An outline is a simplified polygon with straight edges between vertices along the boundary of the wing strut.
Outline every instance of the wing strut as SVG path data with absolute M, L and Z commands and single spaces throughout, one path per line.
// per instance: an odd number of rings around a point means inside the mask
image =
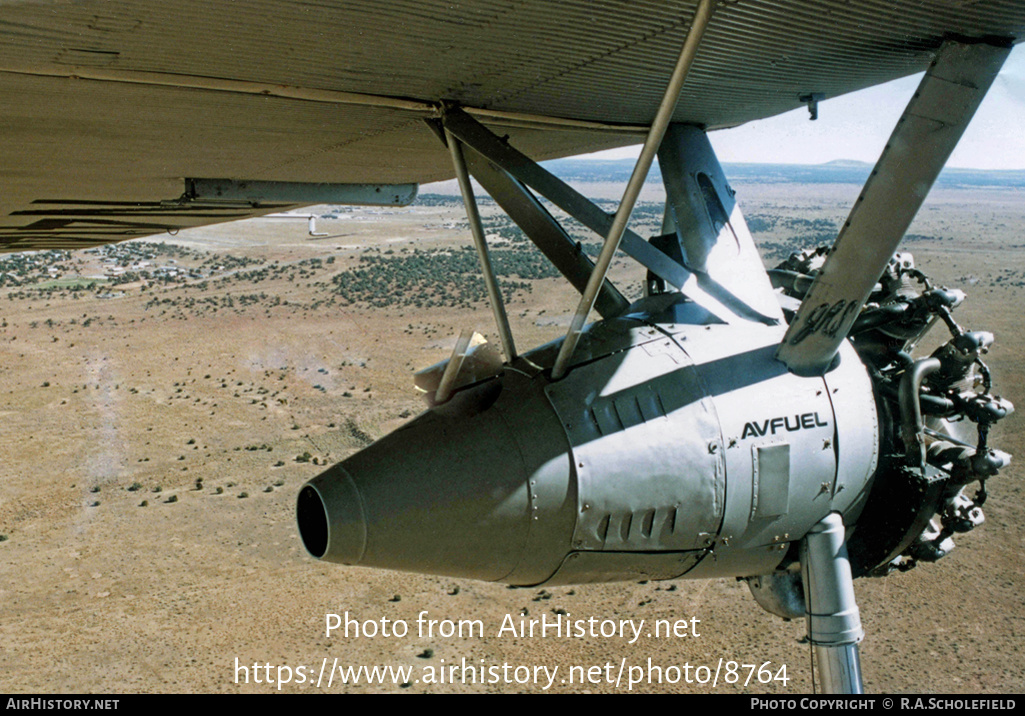
M 494 315 L 505 353 L 507 362 L 513 361 L 517 356 L 510 326 L 497 280 L 494 273 L 480 217 L 464 159 L 461 143 L 450 133 L 446 131 L 446 137 L 463 198 L 472 234 L 481 265 L 483 275 Z
M 494 134 L 461 109 L 451 107 L 446 109 L 443 120 L 444 129 L 452 133 L 465 145 L 522 184 L 536 191 L 585 226 L 603 237 L 608 236 L 613 221 L 612 217 L 584 196 Z M 695 274 L 627 228 L 622 234 L 621 249 L 629 256 L 723 322 L 732 323 L 738 319 L 773 325 L 776 321 L 745 304 L 705 274 Z M 472 152 L 468 160 L 472 172 L 475 164 Z M 508 212 L 503 199 L 494 197 Z M 487 179 L 474 175 L 484 186 Z
M 467 144 L 461 143 L 465 163 L 471 177 L 477 181 L 502 209 L 578 292 L 583 293 L 594 265 L 578 244 L 568 234 L 526 185 Z M 613 318 L 626 312 L 631 303 L 606 279 L 596 301 L 595 308 L 603 318 Z M 440 120 L 424 120 L 444 145 L 448 145 L 447 131 Z
M 595 299 L 608 271 L 615 253 L 619 246 L 635 204 L 679 99 L 683 83 L 694 60 L 703 34 L 711 19 L 714 8 L 714 0 L 700 0 L 679 57 L 632 174 L 585 291 L 581 298 L 567 334 L 552 369 L 552 379 L 559 379 L 564 375 L 589 313 L 593 308 Z
M 527 186 L 538 192 L 568 214 L 599 235 L 607 236 L 612 224 L 612 217 L 588 199 L 525 155 L 503 141 L 461 109 L 449 108 L 443 118 L 444 128 L 468 146 Z M 690 272 L 631 230 L 626 229 L 621 243 L 624 252 L 675 287 L 683 290 L 697 301 L 688 289 L 697 282 Z M 704 306 L 721 318 L 729 312 L 721 306 L 717 312 L 714 306 Z
M 495 135 L 460 108 L 447 108 L 442 121 L 445 128 L 465 145 L 522 184 L 533 189 L 591 230 L 603 237 L 607 236 L 613 221 L 612 217 L 580 193 Z M 743 303 L 706 275 L 693 273 L 629 229 L 624 229 L 621 247 L 626 254 L 685 295 L 724 323 L 731 323 L 739 319 L 772 325 L 775 321 Z M 472 172 L 475 164 L 472 152 L 468 160 Z M 484 185 L 488 179 L 474 175 Z M 502 199 L 495 197 L 498 202 L 506 208 Z
M 778 301 L 735 197 L 735 192 L 728 183 L 705 132 L 694 125 L 670 124 L 658 151 L 659 165 L 666 191 L 666 216 L 672 229 L 664 232 L 662 240 L 669 234 L 678 242 L 684 265 L 696 276 L 701 286 L 718 298 L 739 316 L 771 325 L 783 325 L 783 316 Z
M 1011 47 L 980 43 L 965 44 L 951 41 L 944 44 L 906 108 L 814 282 L 790 326 L 776 356 L 799 376 L 825 373 L 932 186 L 1007 57 Z
M 472 149 L 465 148 L 464 155 L 470 173 L 538 248 L 582 295 L 595 265 L 543 205 L 523 184 L 502 169 L 494 165 Z M 606 280 L 596 299 L 595 308 L 603 318 L 611 318 L 625 313 L 630 303 L 615 287 L 610 281 Z

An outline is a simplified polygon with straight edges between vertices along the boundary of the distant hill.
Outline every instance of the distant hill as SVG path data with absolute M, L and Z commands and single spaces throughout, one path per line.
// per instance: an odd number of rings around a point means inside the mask
M 728 163 L 723 166 L 727 176 L 732 181 L 743 183 L 844 183 L 863 184 L 871 171 L 873 164 L 852 160 L 837 160 L 817 165 Z M 545 162 L 544 166 L 561 178 L 571 181 L 612 182 L 627 182 L 634 165 L 634 160 L 590 160 L 571 158 Z M 936 186 L 1025 188 L 1025 170 L 987 170 L 947 168 L 941 174 Z M 648 182 L 661 182 L 656 161 L 648 177 Z
M 824 166 L 834 166 L 857 167 L 864 167 L 871 168 L 871 163 L 857 160 L 843 159 L 838 159 L 824 163 Z

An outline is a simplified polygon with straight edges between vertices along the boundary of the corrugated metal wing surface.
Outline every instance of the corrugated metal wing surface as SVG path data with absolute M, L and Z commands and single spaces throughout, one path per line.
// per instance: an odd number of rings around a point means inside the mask
M 451 0 L 254 0 L 233 2 L 57 1 L 5 3 L 0 28 L 0 242 L 10 250 L 32 246 L 19 214 L 37 201 L 51 199 L 153 201 L 172 198 L 186 175 L 293 181 L 380 182 L 428 181 L 452 176 L 448 158 L 416 110 L 260 95 L 261 87 L 287 87 L 299 93 L 350 93 L 437 103 L 447 99 L 470 107 L 598 122 L 643 125 L 651 120 L 693 13 L 694 3 L 677 0 L 477 0 L 458 2 Z M 834 96 L 921 70 L 945 36 L 1025 38 L 1025 4 L 1017 0 L 932 0 L 910 3 L 887 0 L 739 0 L 719 4 L 674 118 L 716 129 L 791 110 L 800 94 L 813 91 Z M 527 130 L 504 128 L 518 148 L 539 159 L 627 144 L 636 139 L 604 132 Z

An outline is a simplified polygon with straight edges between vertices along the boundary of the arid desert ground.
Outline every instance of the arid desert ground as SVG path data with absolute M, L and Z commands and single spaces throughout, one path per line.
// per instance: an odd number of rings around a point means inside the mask
M 463 210 L 444 185 L 408 209 L 319 209 L 318 238 L 308 238 L 305 218 L 268 218 L 157 237 L 104 250 L 5 259 L 0 269 L 0 417 L 0 692 L 272 692 L 288 673 L 283 692 L 611 692 L 628 690 L 620 668 L 643 667 L 648 675 L 633 691 L 789 693 L 811 691 L 810 659 L 803 621 L 784 622 L 757 607 L 744 584 L 732 581 L 626 583 L 533 589 L 323 564 L 305 554 L 293 520 L 295 496 L 303 482 L 424 410 L 411 373 L 445 358 L 463 327 L 496 334 L 475 278 L 436 261 L 471 246 Z M 1022 575 L 1025 437 L 1019 413 L 1002 422 L 990 442 L 1016 456 L 1010 468 L 991 482 L 984 526 L 956 539 L 958 548 L 942 561 L 879 580 L 858 580 L 856 587 L 866 634 L 861 650 L 866 687 L 873 692 L 1022 692 L 1025 688 L 1025 598 Z M 989 359 L 998 392 L 1025 409 L 1025 193 L 1019 188 L 937 187 L 903 245 L 934 280 L 969 294 L 956 316 L 965 327 L 997 334 Z M 859 188 L 853 184 L 738 184 L 738 197 L 766 253 L 825 242 L 810 235 L 841 223 Z M 530 347 L 561 335 L 576 301 L 569 287 L 529 258 L 529 248 L 504 236 L 493 205 L 483 204 L 493 244 L 524 268 L 511 286 L 509 311 L 519 346 Z M 523 636 L 499 631 L 506 618 L 552 616 L 560 610 L 579 620 L 693 620 L 687 633 L 667 638 Z M 346 613 L 360 621 L 408 625 L 406 636 L 325 636 L 325 615 Z M 324 664 L 392 668 L 379 683 L 316 682 Z M 771 678 L 709 682 L 720 661 L 771 666 Z M 450 680 L 444 667 L 506 667 L 501 681 Z M 646 236 L 657 224 L 658 187 L 648 189 L 636 229 Z M 622 258 L 612 275 L 630 296 L 639 296 L 641 274 Z M 445 625 L 479 619 L 485 633 L 443 635 Z M 620 187 L 591 183 L 586 194 L 613 199 Z M 418 634 L 418 614 L 436 622 L 434 634 Z M 663 667 L 663 684 L 650 676 L 649 665 Z M 564 682 L 573 666 L 586 682 Z

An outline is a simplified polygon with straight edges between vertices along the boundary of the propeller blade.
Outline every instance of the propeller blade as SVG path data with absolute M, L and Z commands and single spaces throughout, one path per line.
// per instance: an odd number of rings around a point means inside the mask
M 825 373 L 933 184 L 1010 52 L 1010 47 L 983 43 L 964 44 L 950 41 L 943 45 L 905 110 L 862 191 L 823 266 L 785 336 L 776 357 L 797 375 L 811 375 Z

